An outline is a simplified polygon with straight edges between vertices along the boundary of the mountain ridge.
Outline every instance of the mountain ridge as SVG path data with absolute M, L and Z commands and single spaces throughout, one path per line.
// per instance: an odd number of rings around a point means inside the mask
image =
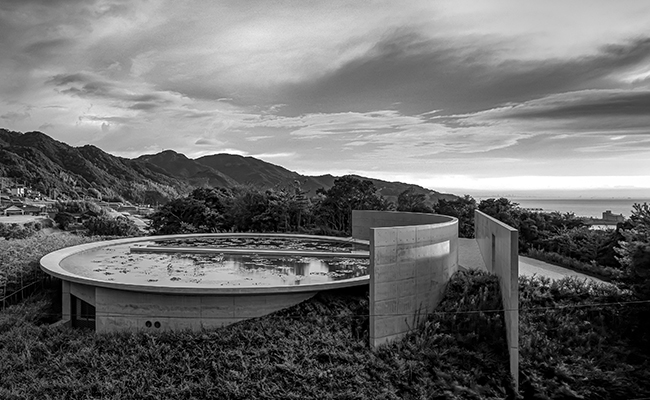
M 315 195 L 318 188 L 329 189 L 337 177 L 329 174 L 317 176 L 302 175 L 287 168 L 252 157 L 220 153 L 192 159 L 173 150 L 167 150 L 154 154 L 147 154 L 131 159 L 112 155 L 93 145 L 74 147 L 54 139 L 44 133 L 37 131 L 22 133 L 0 128 L 0 176 L 8 177 L 31 186 L 45 194 L 74 199 L 88 196 L 130 200 L 137 203 L 159 204 L 188 193 L 195 188 L 208 186 L 231 187 L 238 185 L 252 185 L 263 189 L 298 185 L 310 195 Z M 442 193 L 416 185 L 400 182 L 392 182 L 354 175 L 372 181 L 383 196 L 392 201 L 404 190 L 411 188 L 417 193 L 425 194 L 430 203 L 434 203 L 439 199 L 456 199 L 455 195 Z

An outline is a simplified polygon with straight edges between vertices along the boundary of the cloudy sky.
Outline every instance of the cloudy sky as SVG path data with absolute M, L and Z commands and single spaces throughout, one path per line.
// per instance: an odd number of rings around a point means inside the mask
M 1 0 L 0 5 L 0 127 L 18 131 L 39 130 L 71 145 L 93 144 L 112 154 L 129 157 L 172 149 L 192 157 L 223 152 L 254 156 L 302 173 L 353 173 L 454 191 L 534 189 L 620 189 L 620 193 L 650 196 L 650 5 L 649 1 L 459 1 L 336 1 L 210 0 L 203 1 L 61 0 Z

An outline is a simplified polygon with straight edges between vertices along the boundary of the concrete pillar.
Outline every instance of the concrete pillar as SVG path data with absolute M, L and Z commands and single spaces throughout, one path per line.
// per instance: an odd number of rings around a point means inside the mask
M 70 286 L 70 282 L 62 279 L 62 321 L 71 321 L 71 309 Z

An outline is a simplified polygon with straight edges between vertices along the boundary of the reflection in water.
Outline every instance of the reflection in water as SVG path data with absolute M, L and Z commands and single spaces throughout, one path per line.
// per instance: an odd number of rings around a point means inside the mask
M 140 284 L 152 283 L 176 286 L 194 285 L 203 286 L 258 286 L 299 285 L 328 282 L 367 275 L 369 260 L 365 259 L 338 257 L 318 259 L 313 257 L 291 256 L 274 256 L 222 254 L 176 254 L 130 253 L 128 244 L 94 249 L 76 254 L 63 260 L 60 265 L 68 271 L 85 277 L 114 282 Z

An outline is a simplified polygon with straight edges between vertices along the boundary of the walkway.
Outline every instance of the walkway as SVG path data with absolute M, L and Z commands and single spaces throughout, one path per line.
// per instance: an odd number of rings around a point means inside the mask
M 541 261 L 527 257 L 519 256 L 519 275 L 523 275 L 530 276 L 534 275 L 545 276 L 551 279 L 561 279 L 568 276 L 575 276 L 583 279 L 589 279 L 597 282 L 604 283 L 604 281 L 594 277 L 561 267 Z
M 580 278 L 589 279 L 598 282 L 605 282 L 599 279 L 561 267 L 527 257 L 519 256 L 519 275 L 533 276 L 532 275 L 544 276 L 554 280 L 563 278 L 569 276 L 575 276 Z M 487 270 L 479 250 L 478 245 L 474 239 L 459 239 L 459 264 L 461 268 L 472 269 L 479 269 L 487 272 Z

